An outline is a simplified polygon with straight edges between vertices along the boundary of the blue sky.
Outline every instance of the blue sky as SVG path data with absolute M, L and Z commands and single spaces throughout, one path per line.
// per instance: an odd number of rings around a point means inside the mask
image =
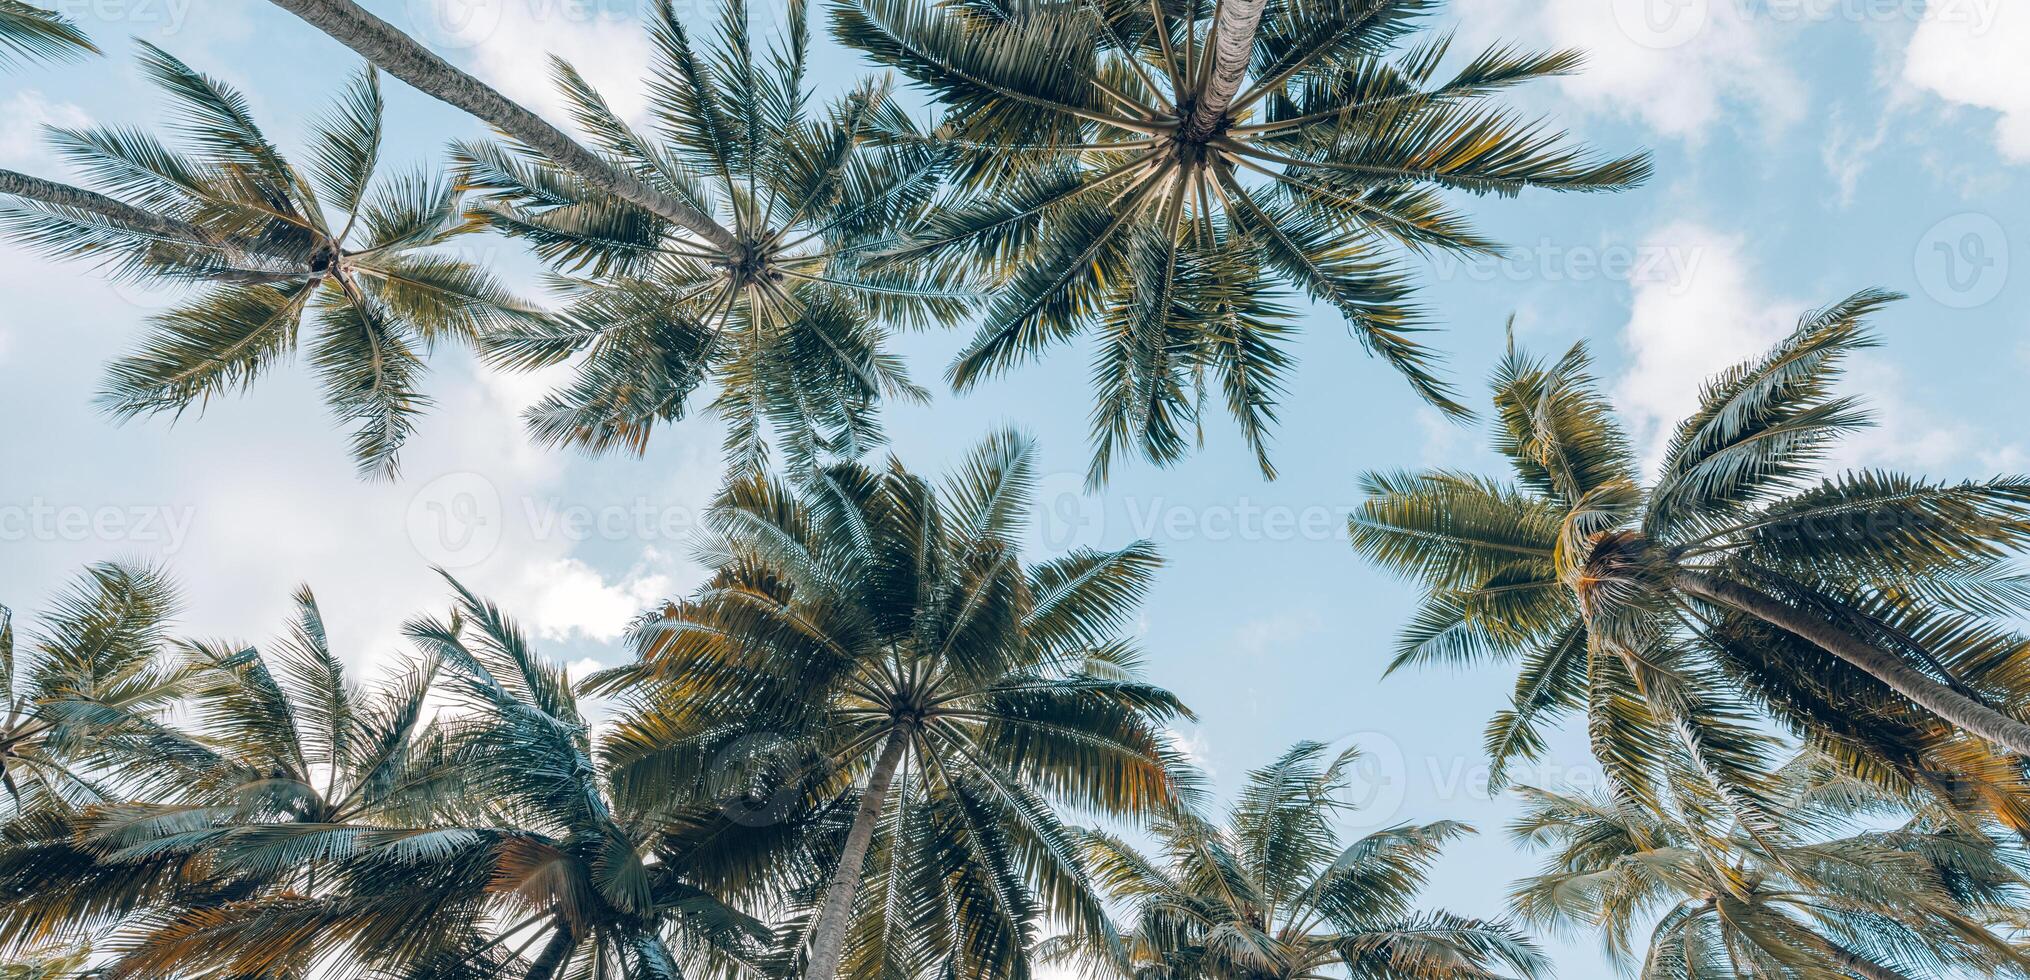
M 1587 73 L 1525 91 L 1521 100 L 1609 150 L 1652 149 L 1658 178 L 1633 194 L 1464 201 L 1514 253 L 1507 262 L 1433 262 L 1423 278 L 1453 373 L 1473 392 L 1499 353 L 1511 313 L 1518 342 L 1550 354 L 1585 339 L 1644 446 L 1691 402 L 1699 379 L 1777 338 L 1801 311 L 1871 285 L 1910 293 L 1879 321 L 1887 345 L 1856 363 L 1849 383 L 1881 412 L 1884 423 L 1843 450 L 1841 465 L 1894 467 L 1946 478 L 2028 470 L 2025 301 L 2030 295 L 2030 203 L 2030 10 L 2011 0 L 1578 0 L 1458 0 L 1446 15 L 1466 50 L 1497 39 L 1589 50 Z M 456 350 L 432 360 L 436 409 L 408 448 L 400 483 L 360 484 L 306 377 L 291 369 L 195 418 L 114 426 L 91 408 L 103 360 L 134 342 L 144 317 L 174 299 L 0 245 L 0 602 L 33 610 L 83 562 L 116 556 L 163 562 L 186 585 L 189 632 L 258 639 L 279 626 L 295 582 L 316 588 L 342 651 L 365 672 L 399 654 L 399 621 L 444 603 L 428 565 L 440 561 L 520 614 L 554 658 L 614 663 L 619 630 L 638 607 L 696 582 L 688 531 L 718 479 L 718 426 L 706 419 L 662 431 L 646 459 L 586 459 L 530 446 L 514 417 L 549 381 L 484 373 Z M 1087 357 L 1067 349 L 973 393 L 890 415 L 895 450 L 916 470 L 936 473 L 993 426 L 1018 425 L 1039 439 L 1045 474 L 1039 548 L 1155 538 L 1169 559 L 1142 623 L 1151 673 L 1198 709 L 1199 723 L 1181 734 L 1225 787 L 1297 738 L 1353 741 L 1368 750 L 1362 825 L 1458 817 L 1483 831 L 1450 852 L 1428 900 L 1470 913 L 1498 913 L 1507 882 L 1532 866 L 1500 833 L 1513 807 L 1481 792 L 1480 731 L 1507 694 L 1505 672 L 1380 674 L 1412 591 L 1365 568 L 1343 540 L 1362 470 L 1432 466 L 1492 469 L 1478 430 L 1445 423 L 1354 343 L 1334 315 L 1311 313 L 1275 448 L 1282 479 L 1264 483 L 1230 427 L 1211 423 L 1201 455 L 1169 471 L 1129 465 L 1101 497 L 1083 497 Z M 0 75 L 0 166 L 63 177 L 62 165 L 40 147 L 40 124 L 155 124 L 159 103 L 132 69 L 131 34 L 237 84 L 286 150 L 357 63 L 350 53 L 272 7 L 250 0 L 70 0 L 62 7 L 108 47 L 108 60 Z M 515 97 L 547 109 L 546 49 L 574 60 L 627 111 L 648 58 L 629 0 L 413 0 L 369 5 Z M 440 159 L 445 140 L 481 135 L 470 119 L 390 82 L 391 171 Z M 964 332 L 911 334 L 900 339 L 918 381 L 936 383 Z M 1544 784 L 1585 783 L 1596 775 L 1575 735 L 1526 776 Z M 482 239 L 466 246 L 534 296 L 538 267 L 512 243 Z M 1591 937 L 1552 940 L 1563 978 L 1611 977 Z M 835 88 L 866 69 L 827 45 L 815 76 Z

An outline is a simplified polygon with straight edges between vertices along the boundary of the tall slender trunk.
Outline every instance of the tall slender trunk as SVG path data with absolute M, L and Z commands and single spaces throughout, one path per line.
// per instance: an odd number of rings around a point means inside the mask
M 0 195 L 10 195 L 52 206 L 96 215 L 111 223 L 163 242 L 216 252 L 230 263 L 245 263 L 245 267 L 222 267 L 208 273 L 208 278 L 222 282 L 265 283 L 301 278 L 303 262 L 300 256 L 268 253 L 242 240 L 223 240 L 196 225 L 164 216 L 93 191 L 0 168 Z
M 1732 581 L 1696 571 L 1680 570 L 1674 574 L 1674 584 L 1687 594 L 1747 614 L 1796 635 L 1871 676 L 1937 716 L 1973 734 L 2023 755 L 2030 756 L 2030 725 L 1981 704 L 1908 665 L 1900 656 L 1880 649 L 1832 623 Z
M 826 891 L 826 896 L 812 929 L 811 952 L 803 980 L 834 980 L 837 974 L 852 908 L 876 825 L 908 740 L 908 731 L 899 725 L 890 734 L 865 787 L 838 866 Z
M 201 228 L 159 215 L 96 192 L 0 168 L 0 193 L 59 207 L 90 213 L 147 235 L 168 240 L 201 243 L 212 240 Z
M 375 65 L 430 96 L 465 111 L 531 147 L 598 190 L 629 201 L 708 240 L 720 249 L 734 249 L 738 243 L 733 235 L 706 214 L 686 202 L 651 187 L 636 176 L 610 164 L 543 119 L 472 76 L 452 66 L 409 36 L 349 0 L 272 0 L 277 5 L 323 31 Z
M 1251 59 L 1255 37 L 1267 0 L 1220 0 L 1218 12 L 1207 39 L 1213 61 L 1203 92 L 1198 93 L 1189 117 L 1182 129 L 1183 136 L 1189 141 L 1201 141 L 1212 136 L 1223 122 L 1244 77 Z
M 523 980 L 551 980 L 560 970 L 577 944 L 578 937 L 569 923 L 560 921 L 557 925 L 557 931 L 533 962 Z

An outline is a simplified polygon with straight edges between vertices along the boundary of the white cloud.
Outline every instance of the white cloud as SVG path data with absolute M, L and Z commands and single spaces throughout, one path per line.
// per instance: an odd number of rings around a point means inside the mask
M 1949 102 L 1999 112 L 1994 134 L 1998 148 L 2013 161 L 2030 160 L 2030 56 L 2030 9 L 2019 2 L 1996 3 L 1992 0 L 1934 0 L 1909 38 L 1903 65 L 1903 81 Z
M 570 62 L 625 119 L 638 120 L 646 109 L 642 84 L 652 62 L 651 49 L 643 24 L 616 11 L 632 11 L 633 6 L 571 0 L 409 0 L 410 19 L 440 48 L 463 52 L 452 55 L 508 97 L 562 124 L 567 118 L 550 69 L 551 54 Z
M 1677 223 L 1649 235 L 1649 242 L 1698 249 L 1697 273 L 1681 280 L 1638 282 L 1622 337 L 1629 361 L 1611 393 L 1643 457 L 1645 472 L 1654 473 L 1675 424 L 1697 407 L 1700 387 L 1709 376 L 1758 354 L 1789 334 L 1802 313 L 1842 298 L 1835 295 L 1800 298 L 1776 296 L 1751 275 L 1742 240 L 1693 223 Z M 1930 476 L 1989 474 L 2020 467 L 2026 453 L 1969 424 L 1940 417 L 1910 393 L 1910 384 L 1893 362 L 1894 351 L 1859 354 L 1849 362 L 1841 391 L 1862 395 L 1877 424 L 1845 439 L 1831 454 L 1825 468 L 1833 472 L 1860 467 L 1893 468 Z
M 1628 370 L 1615 388 L 1614 397 L 1648 463 L 1658 460 L 1673 424 L 1696 408 L 1700 386 L 1709 376 L 1768 347 L 1788 331 L 1800 305 L 1762 296 L 1741 255 L 1743 241 L 1695 223 L 1683 222 L 1667 226 L 1646 237 L 1644 248 L 1694 249 L 1700 260 L 1666 278 L 1637 279 L 1624 339 L 1629 357 Z
M 629 621 L 651 604 L 671 595 L 672 580 L 668 575 L 648 572 L 638 566 L 612 582 L 582 560 L 569 558 L 531 563 L 524 568 L 521 579 L 502 600 L 521 615 L 541 638 L 563 640 L 575 634 L 607 642 L 621 635 Z
M 14 169 L 45 170 L 54 166 L 58 159 L 47 149 L 44 126 L 75 128 L 89 125 L 91 121 L 83 109 L 73 103 L 54 101 L 37 90 L 29 89 L 18 92 L 0 104 L 0 162 Z
M 1584 51 L 1588 62 L 1582 71 L 1558 82 L 1567 96 L 1594 110 L 1637 119 L 1667 136 L 1692 139 L 1736 109 L 1750 109 L 1765 126 L 1780 127 L 1800 117 L 1805 107 L 1804 85 L 1781 58 L 1771 24 L 1754 20 L 1749 5 L 1723 0 L 1546 0 L 1522 4 L 1509 0 L 1461 0 L 1456 9 L 1467 36 L 1482 43 L 1499 39 Z

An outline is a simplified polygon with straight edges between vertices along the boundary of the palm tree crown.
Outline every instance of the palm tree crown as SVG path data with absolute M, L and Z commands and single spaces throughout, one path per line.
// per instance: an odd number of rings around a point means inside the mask
M 612 742 L 616 755 L 634 757 L 618 776 L 645 789 L 724 770 L 758 734 L 784 741 L 804 763 L 785 766 L 783 753 L 759 753 L 754 777 L 717 777 L 807 810 L 828 806 L 841 815 L 829 873 L 803 896 L 814 912 L 799 935 L 809 951 L 805 977 L 920 975 L 944 962 L 962 976 L 1023 976 L 1032 932 L 1045 921 L 1102 929 L 1105 912 L 1091 893 L 1072 832 L 1060 823 L 1052 802 L 1093 814 L 1145 814 L 1174 801 L 1179 786 L 1163 725 L 1184 710 L 1170 694 L 1137 678 L 1132 644 L 1117 633 L 1132 617 L 1159 559 L 1143 542 L 1108 553 L 1081 551 L 1025 567 L 1016 546 L 1034 482 L 1031 446 L 1010 433 L 989 438 L 941 489 L 898 467 L 830 466 L 797 487 L 758 479 L 734 483 L 711 515 L 713 579 L 695 595 L 662 610 L 639 627 L 640 661 L 596 681 L 627 696 Z
M 1788 339 L 1706 384 L 1697 410 L 1676 428 L 1652 481 L 1640 483 L 1630 443 L 1590 375 L 1583 344 L 1549 364 L 1512 350 L 1494 374 L 1494 447 L 1513 465 L 1513 483 L 1447 471 L 1366 476 L 1367 500 L 1349 522 L 1353 543 L 1365 556 L 1424 585 L 1424 604 L 1403 634 L 1396 664 L 1520 659 L 1514 704 L 1491 722 L 1487 739 L 1498 785 L 1508 762 L 1541 752 L 1544 725 L 1570 711 L 1583 710 L 1595 753 L 1623 795 L 1655 801 L 1660 775 L 1687 770 L 1720 779 L 1744 820 L 1767 796 L 1766 737 L 1748 714 L 1750 703 L 1869 777 L 1990 810 L 2019 828 L 2030 815 L 2020 764 L 2003 752 L 2030 752 L 2030 729 L 2016 719 L 2030 690 L 2022 680 L 2028 644 L 2003 624 L 2027 599 L 2004 557 L 2030 536 L 2030 479 L 2012 476 L 1950 484 L 1872 470 L 1816 479 L 1815 470 L 1839 437 L 1869 422 L 1859 404 L 1832 391 L 1845 358 L 1874 342 L 1863 322 L 1894 296 L 1865 292 L 1804 317 Z
M 1655 810 L 1619 806 L 1609 800 L 1521 788 L 1526 810 L 1511 829 L 1519 843 L 1549 851 L 1542 873 L 1517 883 L 1513 899 L 1522 916 L 1545 925 L 1597 929 L 1612 958 L 1625 963 L 1639 955 L 1642 980 L 1710 980 L 1746 976 L 1801 980 L 1859 977 L 1867 980 L 2024 975 L 2030 968 L 2030 952 L 2007 936 L 2026 925 L 2021 910 L 2027 887 L 2019 848 L 1962 826 L 1905 813 L 1903 823 L 1884 829 L 1854 828 L 1852 816 L 1880 809 L 1885 801 L 1861 787 L 1828 788 L 1787 780 L 1788 826 L 1797 836 L 1776 842 L 1733 823 L 1706 819 L 1701 807 Z M 1650 923 L 1647 950 L 1638 950 L 1635 932 Z M 1804 775 L 1809 761 L 1786 770 L 1786 775 Z
M 316 325 L 310 360 L 334 414 L 354 427 L 351 449 L 363 474 L 393 476 L 399 449 L 430 402 L 418 390 L 424 352 L 439 341 L 468 342 L 486 330 L 544 320 L 541 311 L 518 300 L 479 266 L 433 248 L 480 225 L 462 214 L 457 190 L 448 180 L 423 173 L 375 182 L 382 155 L 382 104 L 377 72 L 364 68 L 314 130 L 307 168 L 291 164 L 253 122 L 243 95 L 143 42 L 141 67 L 170 99 L 170 116 L 190 149 L 180 152 L 139 131 L 115 127 L 52 130 L 53 143 L 105 195 L 0 170 L 0 192 L 17 196 L 0 210 L 0 223 L 17 238 L 60 257 L 94 258 L 110 263 L 118 274 L 203 286 L 199 296 L 154 317 L 152 333 L 138 350 L 111 364 L 101 402 L 118 418 L 183 411 L 245 386 L 295 350 L 306 313 Z
M 1152 461 L 1169 462 L 1187 453 L 1209 375 L 1268 475 L 1267 437 L 1289 366 L 1285 336 L 1294 317 L 1269 285 L 1277 280 L 1335 307 L 1367 348 L 1400 370 L 1420 394 L 1448 410 L 1461 411 L 1435 370 L 1433 352 L 1412 337 L 1421 327 L 1397 252 L 1496 252 L 1441 196 L 1447 190 L 1510 195 L 1529 187 L 1587 191 L 1633 187 L 1650 172 L 1643 155 L 1600 161 L 1559 133 L 1490 101 L 1502 88 L 1575 70 L 1579 56 L 1492 47 L 1447 76 L 1439 73 L 1449 45 L 1443 37 L 1403 48 L 1435 5 L 1424 0 L 1236 0 L 1232 2 L 935 3 L 930 0 L 836 0 L 836 36 L 926 87 L 950 112 L 930 144 L 957 153 L 968 190 L 887 255 L 986 271 L 995 293 L 978 333 L 950 369 L 961 389 L 1092 327 L 1099 331 L 1092 479 L 1100 482 L 1116 449 L 1137 448 Z
M 1224 826 L 1186 810 L 1167 816 L 1152 828 L 1160 852 L 1153 858 L 1110 834 L 1089 834 L 1095 875 L 1132 917 L 1121 943 L 1059 942 L 1058 951 L 1082 950 L 1137 980 L 1294 980 L 1335 975 L 1432 980 L 1546 975 L 1549 965 L 1533 944 L 1506 924 L 1414 909 L 1414 899 L 1445 842 L 1471 830 L 1454 822 L 1397 826 L 1348 841 L 1334 823 L 1350 807 L 1343 799 L 1357 752 L 1353 748 L 1329 757 L 1323 744 L 1302 741 L 1271 764 L 1251 772 Z
M 850 458 L 881 440 L 876 409 L 882 396 L 924 397 L 885 348 L 884 318 L 908 322 L 956 315 L 964 297 L 911 282 L 895 270 L 865 268 L 866 243 L 886 234 L 929 196 L 941 174 L 943 157 L 922 147 L 869 145 L 876 131 L 911 130 L 883 83 L 861 83 L 820 114 L 809 103 L 804 3 L 793 2 L 783 38 L 767 52 L 755 49 L 744 0 L 728 0 L 711 44 L 697 45 L 670 3 L 658 3 L 649 29 L 658 59 L 648 85 L 653 136 L 620 119 L 570 64 L 553 65 L 575 120 L 611 165 L 723 222 L 723 236 L 705 236 L 561 171 L 527 145 L 467 144 L 460 151 L 465 183 L 492 193 L 487 213 L 497 227 L 527 240 L 562 269 L 592 276 L 564 280 L 575 302 L 558 322 L 489 337 L 485 349 L 499 362 L 515 368 L 539 367 L 582 355 L 575 379 L 531 410 L 528 421 L 538 440 L 597 451 L 620 446 L 642 453 L 655 424 L 684 416 L 694 390 L 709 379 L 719 387 L 713 407 L 730 422 L 726 450 L 736 467 L 755 472 L 766 459 L 765 427 L 773 426 L 792 466 L 810 466 L 833 454 Z

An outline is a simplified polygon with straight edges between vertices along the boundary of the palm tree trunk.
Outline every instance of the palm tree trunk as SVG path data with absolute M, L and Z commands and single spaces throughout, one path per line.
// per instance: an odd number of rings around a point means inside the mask
M 610 164 L 543 119 L 467 73 L 457 69 L 407 35 L 350 0 L 272 0 L 278 6 L 308 22 L 384 70 L 426 94 L 469 113 L 531 147 L 601 192 L 629 201 L 704 238 L 721 249 L 734 249 L 738 243 L 734 236 L 706 214 L 682 200 L 652 188 L 636 176 Z
M 577 942 L 577 936 L 569 923 L 559 922 L 557 932 L 545 946 L 532 964 L 523 980 L 552 980 L 568 959 Z
M 242 240 L 222 241 L 199 226 L 151 212 L 93 191 L 0 168 L 0 195 L 9 195 L 68 210 L 90 213 L 122 228 L 156 240 L 219 253 L 232 263 L 245 263 L 245 267 L 222 267 L 206 273 L 211 281 L 257 284 L 300 278 L 303 264 L 300 256 L 268 253 Z
M 899 726 L 892 730 L 865 787 L 838 866 L 826 891 L 826 896 L 812 929 L 811 952 L 803 980 L 833 980 L 837 976 L 852 907 L 876 825 L 908 740 L 908 730 Z
M 1685 593 L 1722 607 L 1733 609 L 1792 633 L 1871 676 L 1937 716 L 1988 741 L 2030 757 L 2030 726 L 1984 705 L 1917 670 L 1892 653 L 1880 649 L 1836 625 L 1732 581 L 1696 571 L 1680 570 L 1674 574 L 1674 584 Z
M 1213 135 L 1225 120 L 1225 115 L 1239 89 L 1251 59 L 1255 37 L 1267 0 L 1219 0 L 1218 13 L 1207 39 L 1213 64 L 1203 92 L 1199 93 L 1181 133 L 1188 141 L 1202 141 Z
M 194 225 L 161 216 L 96 192 L 0 168 L 0 194 L 10 195 L 62 208 L 90 213 L 149 236 L 174 241 L 200 243 L 210 241 L 209 236 Z

